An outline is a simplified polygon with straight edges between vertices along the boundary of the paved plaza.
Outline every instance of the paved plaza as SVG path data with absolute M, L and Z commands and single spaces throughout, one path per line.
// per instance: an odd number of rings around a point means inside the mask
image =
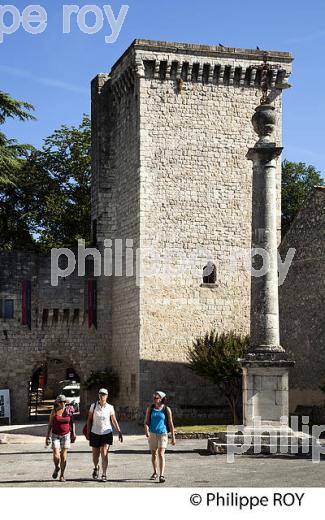
M 276 456 L 272 457 L 263 456 L 257 457 L 237 456 L 233 464 L 227 463 L 226 455 L 210 456 L 206 453 L 207 439 L 193 440 L 178 439 L 176 447 L 169 446 L 167 454 L 166 481 L 164 485 L 149 480 L 152 471 L 146 439 L 142 434 L 126 434 L 122 445 L 114 437 L 114 444 L 110 457 L 108 476 L 108 483 L 96 482 L 91 479 L 92 467 L 90 448 L 82 436 L 78 436 L 77 443 L 70 449 L 66 477 L 67 481 L 63 484 L 51 478 L 52 470 L 51 449 L 44 447 L 44 440 L 42 436 L 21 434 L 27 430 L 20 430 L 18 434 L 8 433 L 9 444 L 0 444 L 0 487 L 50 487 L 54 486 L 75 487 L 139 487 L 154 488 L 158 486 L 183 487 L 286 487 L 297 486 L 320 487 L 325 485 L 325 459 L 317 464 L 308 459 Z M 40 427 L 37 432 L 43 431 L 45 427 Z

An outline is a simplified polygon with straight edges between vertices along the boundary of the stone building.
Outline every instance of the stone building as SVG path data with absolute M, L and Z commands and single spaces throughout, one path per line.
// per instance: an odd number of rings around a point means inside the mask
M 281 257 L 284 258 L 291 247 L 296 250 L 293 260 L 284 283 L 280 288 L 280 327 L 282 343 L 286 349 L 293 352 L 296 363 L 290 374 L 290 405 L 293 412 L 297 406 L 324 406 L 325 395 L 319 388 L 325 381 L 325 265 L 324 261 L 325 249 L 325 186 L 315 187 L 302 209 L 297 215 L 282 242 L 280 248 Z
M 83 380 L 89 375 L 90 369 L 97 370 L 106 365 L 106 352 L 102 349 L 105 339 L 105 328 L 95 328 L 88 320 L 88 293 L 91 288 L 89 276 L 82 278 L 74 274 L 65 279 L 61 279 L 57 288 L 51 285 L 51 266 L 50 255 L 41 255 L 25 252 L 2 253 L 0 255 L 0 320 L 1 326 L 0 349 L 0 388 L 8 388 L 11 394 L 12 420 L 17 423 L 27 421 L 29 414 L 29 405 L 30 387 L 34 378 L 46 377 L 47 398 L 54 397 L 59 389 L 58 382 L 68 379 L 70 371 L 79 379 Z
M 106 365 L 117 369 L 121 380 L 121 391 L 115 405 L 129 417 L 140 416 L 155 387 L 167 391 L 176 416 L 209 415 L 214 418 L 224 418 L 226 407 L 222 396 L 218 396 L 214 387 L 193 374 L 186 365 L 187 348 L 196 337 L 214 328 L 221 332 L 233 329 L 242 333 L 249 333 L 250 273 L 245 267 L 242 252 L 250 252 L 252 167 L 246 157 L 247 150 L 257 141 L 250 121 L 261 96 L 261 66 L 264 56 L 263 51 L 198 45 L 136 40 L 107 74 L 100 74 L 92 81 L 92 127 L 93 143 L 92 220 L 93 242 L 104 259 L 112 252 L 112 276 L 93 276 L 91 272 L 86 279 L 74 275 L 61 279 L 57 289 L 49 285 L 50 259 L 17 253 L 1 255 L 0 299 L 14 300 L 15 310 L 13 319 L 1 318 L 3 333 L 0 337 L 1 368 L 0 386 L 11 389 L 14 421 L 23 420 L 27 414 L 27 386 L 33 372 L 42 363 L 61 362 L 62 367 L 73 367 L 83 381 L 94 370 Z M 290 53 L 269 51 L 266 56 L 270 67 L 268 81 L 276 113 L 276 144 L 281 146 L 282 92 L 288 85 L 292 59 Z M 22 311 L 23 280 L 31 282 L 31 302 L 32 316 L 30 330 Z M 91 281 L 96 284 L 97 322 L 89 324 L 88 294 Z M 278 235 L 280 240 L 280 201 L 281 165 L 279 159 L 277 168 L 278 214 Z M 233 269 L 233 260 L 238 258 L 237 269 Z
M 220 331 L 234 329 L 245 334 L 249 325 L 249 273 L 241 266 L 234 275 L 229 268 L 229 259 L 239 250 L 250 250 L 251 218 L 251 166 L 246 158 L 247 149 L 257 141 L 250 120 L 260 98 L 260 68 L 264 53 L 256 51 L 137 40 L 114 66 L 109 75 L 99 75 L 92 84 L 92 114 L 95 157 L 92 205 L 98 243 L 102 244 L 105 238 L 131 240 L 135 249 L 140 248 L 143 253 L 143 270 L 140 287 L 135 276 L 113 277 L 101 290 L 108 295 L 106 312 L 114 365 L 118 367 L 124 380 L 121 402 L 125 405 L 131 399 L 127 392 L 132 374 L 140 408 L 156 386 L 164 386 L 177 408 L 196 407 L 215 402 L 215 390 L 193 377 L 186 367 L 186 350 L 194 338 L 213 328 Z M 292 57 L 287 53 L 270 52 L 267 57 L 270 63 L 279 67 L 270 70 L 269 80 L 277 115 L 276 140 L 281 144 L 281 95 L 290 73 Z M 203 284 L 203 268 L 209 261 L 216 265 L 217 279 L 214 284 Z M 280 230 L 280 160 L 278 166 L 278 226 Z

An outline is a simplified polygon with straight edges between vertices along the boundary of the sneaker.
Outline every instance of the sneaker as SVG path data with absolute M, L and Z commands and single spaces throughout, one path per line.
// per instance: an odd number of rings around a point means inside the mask
M 92 475 L 93 480 L 94 479 L 98 479 L 99 475 L 99 466 L 95 466 Z
M 165 479 L 166 480 L 164 476 L 162 474 L 159 478 L 159 482 L 161 483 L 165 483 Z
M 107 476 L 103 474 L 102 477 L 101 481 L 102 479 L 102 482 L 106 482 L 107 480 Z
M 60 467 L 56 467 L 52 475 L 52 478 L 55 479 L 57 478 L 60 470 Z

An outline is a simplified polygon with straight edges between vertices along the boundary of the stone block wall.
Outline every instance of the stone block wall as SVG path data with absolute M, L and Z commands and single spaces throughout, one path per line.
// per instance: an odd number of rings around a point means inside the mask
M 193 412 L 201 402 L 211 404 L 224 401 L 213 386 L 193 377 L 186 366 L 187 349 L 195 338 L 214 328 L 220 332 L 232 330 L 245 334 L 249 332 L 250 274 L 239 264 L 238 272 L 232 273 L 228 260 L 239 250 L 250 251 L 251 229 L 251 165 L 246 158 L 246 151 L 257 141 L 250 121 L 261 94 L 249 66 L 261 64 L 244 55 L 235 57 L 212 56 L 200 49 L 164 52 L 164 48 L 158 49 L 141 48 L 137 53 L 137 60 L 143 63 L 140 80 L 141 184 L 141 244 L 150 251 L 144 260 L 144 272 L 154 262 L 157 274 L 146 276 L 140 294 L 141 324 L 141 359 L 156 363 L 157 368 L 146 381 L 140 375 L 142 383 L 140 401 L 144 401 L 155 385 L 156 380 L 164 382 L 167 393 L 172 393 L 175 406 L 179 411 L 184 404 L 193 404 Z M 272 94 L 277 113 L 276 143 L 281 144 L 281 88 L 274 82 Z M 203 286 L 203 267 L 211 260 L 217 267 L 217 281 L 215 286 Z M 165 371 L 163 362 L 173 362 L 179 371 Z M 278 216 L 280 213 L 280 161 L 278 167 Z M 164 62 L 166 67 L 166 77 L 162 72 Z
M 324 395 L 318 387 L 325 382 L 325 316 L 324 312 L 325 288 L 325 187 L 316 187 L 306 202 L 303 209 L 299 212 L 285 236 L 280 247 L 280 253 L 283 260 L 289 249 L 294 248 L 296 252 L 284 284 L 279 288 L 280 306 L 280 335 L 282 345 L 293 353 L 296 363 L 295 367 L 291 369 L 289 382 L 290 394 L 290 409 L 293 414 L 297 406 L 324 405 Z
M 139 100 L 137 91 L 136 78 L 125 79 L 123 95 L 117 94 L 114 78 L 99 75 L 93 82 L 93 181 L 92 185 L 93 201 L 93 217 L 99 223 L 97 237 L 99 250 L 103 253 L 107 239 L 111 242 L 112 260 L 112 276 L 102 276 L 98 282 L 100 303 L 102 307 L 98 320 L 105 323 L 107 334 L 106 341 L 111 353 L 112 367 L 117 370 L 120 376 L 120 391 L 118 403 L 123 415 L 133 419 L 139 405 L 138 395 L 139 381 L 139 288 L 136 283 L 136 251 L 139 246 L 139 183 Z M 126 262 L 127 248 L 131 253 L 133 258 L 129 264 L 129 276 L 126 275 Z M 98 88 L 102 81 L 102 88 Z
M 0 318 L 0 357 L 1 361 L 0 378 L 0 388 L 9 388 L 11 393 L 12 421 L 16 423 L 25 423 L 28 419 L 28 405 L 29 383 L 35 370 L 42 366 L 52 366 L 52 392 L 56 392 L 57 379 L 65 375 L 67 368 L 73 368 L 83 381 L 94 371 L 110 366 L 109 352 L 105 350 L 105 339 L 106 331 L 101 326 L 88 328 L 87 315 L 87 279 L 78 277 L 76 273 L 65 279 L 60 279 L 58 287 L 52 287 L 50 283 L 50 256 L 25 252 L 0 253 L 0 300 L 14 299 L 14 314 L 13 319 Z M 22 280 L 31 280 L 31 305 L 32 313 L 31 328 L 22 324 Z M 81 399 L 84 411 L 87 404 L 87 398 L 83 393 Z

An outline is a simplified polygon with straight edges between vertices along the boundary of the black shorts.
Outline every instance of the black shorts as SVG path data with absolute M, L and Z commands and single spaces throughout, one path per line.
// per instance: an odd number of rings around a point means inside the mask
M 104 445 L 112 445 L 113 443 L 113 433 L 111 432 L 107 434 L 103 435 L 99 435 L 92 432 L 90 434 L 90 446 L 95 448 L 99 448 Z

